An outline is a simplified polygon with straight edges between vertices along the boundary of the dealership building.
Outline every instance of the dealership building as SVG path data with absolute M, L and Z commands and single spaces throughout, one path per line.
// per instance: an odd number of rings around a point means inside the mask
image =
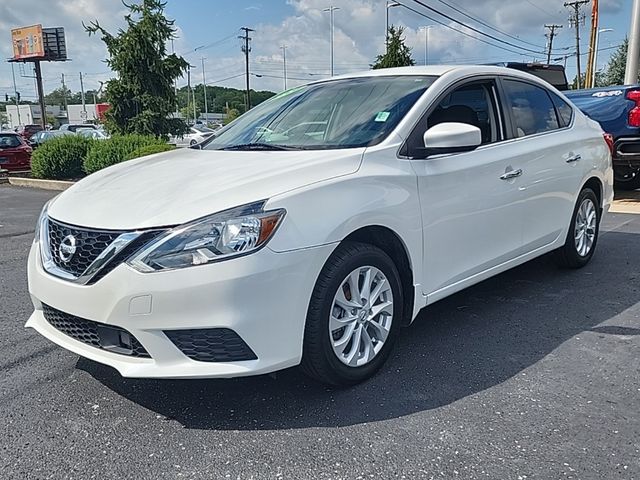
M 55 118 L 59 124 L 70 123 L 74 124 L 85 123 L 92 123 L 98 121 L 100 116 L 99 113 L 104 112 L 106 104 L 97 104 L 75 105 L 68 105 L 66 111 L 63 107 L 54 105 L 50 106 L 46 106 L 46 115 Z M 20 125 L 37 124 L 41 124 L 41 110 L 39 105 L 6 105 L 7 124 L 9 128 L 13 129 Z

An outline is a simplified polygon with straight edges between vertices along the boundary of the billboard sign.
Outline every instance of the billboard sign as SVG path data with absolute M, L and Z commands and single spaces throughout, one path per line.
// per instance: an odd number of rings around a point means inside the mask
M 18 28 L 11 31 L 12 34 L 13 60 L 34 59 L 41 58 L 45 56 L 43 37 L 42 25 L 39 24 L 30 26 Z

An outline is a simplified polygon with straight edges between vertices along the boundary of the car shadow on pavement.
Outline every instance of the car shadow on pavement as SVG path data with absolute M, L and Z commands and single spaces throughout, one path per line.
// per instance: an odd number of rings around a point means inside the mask
M 402 332 L 392 356 L 379 373 L 363 384 L 344 389 L 332 389 L 309 380 L 294 368 L 275 375 L 225 380 L 148 380 L 124 379 L 113 369 L 81 358 L 77 365 L 113 391 L 150 410 L 192 429 L 247 430 L 266 430 L 349 425 L 395 418 L 443 406 L 497 385 L 521 373 L 577 334 L 594 335 L 639 335 L 640 329 L 617 325 L 614 317 L 640 302 L 638 259 L 640 255 L 640 236 L 630 233 L 609 232 L 601 238 L 597 254 L 590 265 L 580 270 L 558 270 L 547 255 L 461 292 L 423 310 L 416 321 Z M 607 326 L 598 325 L 609 320 Z

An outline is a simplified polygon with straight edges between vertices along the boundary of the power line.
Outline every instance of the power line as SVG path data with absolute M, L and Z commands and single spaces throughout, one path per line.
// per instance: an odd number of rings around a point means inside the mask
M 434 8 L 419 0 L 412 0 L 413 2 L 418 4 L 432 12 L 441 16 L 472 31 L 490 39 L 515 48 L 532 53 L 538 54 L 543 53 L 539 50 L 533 50 L 529 48 L 520 46 L 512 43 L 508 41 L 499 39 L 485 32 L 458 20 L 453 17 Z M 589 0 L 582 0 L 587 1 Z
M 527 44 L 533 46 L 537 48 L 543 48 L 541 46 L 531 42 L 521 39 L 518 37 L 502 30 L 488 23 L 480 18 L 473 16 L 465 11 L 461 8 L 451 4 L 444 0 L 438 0 L 438 1 L 451 9 L 476 22 L 482 25 L 503 35 L 518 41 L 522 43 Z
M 395 2 L 398 3 L 409 10 L 442 26 L 448 29 L 465 36 L 480 42 L 505 51 L 519 55 L 523 55 L 523 51 L 518 51 L 499 45 L 493 43 L 458 29 L 444 22 L 422 12 L 399 1 Z M 540 53 L 539 51 L 534 53 Z

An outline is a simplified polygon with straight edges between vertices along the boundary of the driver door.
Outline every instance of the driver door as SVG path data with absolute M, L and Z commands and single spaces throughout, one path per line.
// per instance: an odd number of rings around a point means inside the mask
M 412 165 L 417 175 L 423 222 L 424 277 L 422 285 L 431 302 L 478 281 L 481 274 L 520 255 L 522 251 L 522 224 L 519 166 L 513 160 L 516 156 L 506 138 L 504 114 L 498 99 L 498 89 L 494 79 L 460 83 L 440 97 L 436 106 L 429 109 L 407 141 L 408 149 L 418 144 L 424 148 L 423 134 L 430 127 L 443 122 L 471 123 L 481 129 L 482 145 L 473 151 L 438 155 L 420 159 L 420 148 L 415 149 L 417 157 L 410 154 Z

